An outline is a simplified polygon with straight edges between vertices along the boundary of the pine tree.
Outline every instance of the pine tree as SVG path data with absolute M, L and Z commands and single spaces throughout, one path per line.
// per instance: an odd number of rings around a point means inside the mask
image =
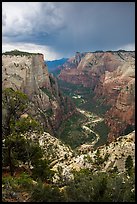
M 128 175 L 131 176 L 133 167 L 133 160 L 130 154 L 126 159 L 125 164 L 125 168 L 127 172 Z

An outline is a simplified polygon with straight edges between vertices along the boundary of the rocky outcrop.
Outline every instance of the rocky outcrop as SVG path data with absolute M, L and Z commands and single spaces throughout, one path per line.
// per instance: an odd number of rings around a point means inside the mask
M 110 133 L 108 137 L 109 141 L 111 141 L 120 134 L 125 133 L 125 130 L 130 129 L 129 126 L 133 131 L 135 121 L 134 117 L 135 107 L 135 52 L 131 51 L 110 51 L 104 52 L 84 53 L 78 62 L 77 59 L 77 53 L 75 57 L 71 58 L 65 63 L 63 68 L 59 76 L 59 78 L 67 82 L 75 84 L 81 84 L 85 87 L 90 87 L 94 91 L 95 95 L 94 100 L 102 99 L 102 104 L 106 104 L 111 106 L 111 109 L 106 113 L 105 118 L 106 122 L 110 128 Z
M 44 59 L 42 54 L 21 54 L 16 55 L 10 54 L 2 54 L 2 89 L 9 87 L 13 88 L 15 90 L 19 90 L 23 92 L 28 95 L 30 101 L 30 105 L 27 111 L 31 115 L 41 121 L 45 129 L 53 134 L 55 134 L 56 129 L 59 127 L 60 123 L 72 114 L 75 110 L 74 106 L 71 101 L 64 97 L 62 95 L 58 87 L 57 81 L 53 76 L 49 74 L 47 68 L 44 63 Z
M 75 68 L 73 69 L 77 68 L 77 67 L 79 64 L 81 60 L 86 54 L 87 53 L 84 53 L 76 52 L 76 55 L 75 56 L 68 59 L 67 62 L 65 62 L 61 67 L 60 65 L 60 69 L 63 69 L 61 70 L 66 69 L 71 69 Z
M 109 144 L 98 147 L 96 150 L 89 148 L 89 145 L 85 146 L 85 152 L 75 152 L 68 146 L 67 146 L 62 142 L 58 139 L 45 132 L 43 134 L 33 133 L 27 135 L 27 133 L 25 136 L 30 138 L 35 141 L 38 141 L 41 147 L 43 148 L 45 157 L 50 159 L 51 163 L 50 165 L 52 169 L 56 172 L 54 177 L 53 182 L 58 182 L 60 178 L 68 179 L 72 179 L 73 177 L 73 170 L 78 171 L 81 169 L 90 169 L 94 172 L 99 171 L 108 171 L 112 170 L 116 167 L 117 167 L 119 172 L 124 172 L 126 171 L 125 166 L 125 162 L 127 158 L 130 154 L 133 160 L 133 166 L 135 166 L 135 131 L 134 131 L 127 135 L 121 136 L 111 143 Z M 100 162 L 100 164 L 96 163 L 97 161 L 97 151 L 99 151 L 98 155 L 103 162 Z

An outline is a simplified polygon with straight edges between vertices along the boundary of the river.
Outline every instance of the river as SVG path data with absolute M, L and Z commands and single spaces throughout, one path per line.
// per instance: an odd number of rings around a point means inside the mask
M 94 133 L 94 134 L 96 137 L 93 141 L 88 144 L 93 147 L 98 141 L 100 138 L 99 134 L 92 130 L 94 129 L 91 129 L 91 125 L 92 127 L 99 122 L 102 122 L 104 119 L 95 114 L 88 111 L 87 111 L 77 108 L 77 111 L 84 115 L 85 117 L 86 115 L 87 121 L 84 123 L 83 123 L 82 127 L 81 125 L 82 129 L 86 132 L 84 133 L 92 133 L 90 132 Z

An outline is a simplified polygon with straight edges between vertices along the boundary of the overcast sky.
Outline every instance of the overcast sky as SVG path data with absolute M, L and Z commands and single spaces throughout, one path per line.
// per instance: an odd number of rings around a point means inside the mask
M 2 48 L 3 52 L 15 49 L 18 49 L 23 51 L 40 52 L 44 54 L 45 60 L 51 60 L 66 57 L 74 56 L 76 51 L 83 52 L 101 50 L 116 50 L 120 49 L 131 50 L 135 50 L 135 2 L 65 2 L 2 2 Z

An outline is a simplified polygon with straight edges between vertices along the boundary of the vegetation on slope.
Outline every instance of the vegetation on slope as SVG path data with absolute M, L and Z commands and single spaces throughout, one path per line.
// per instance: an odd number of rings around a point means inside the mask
M 8 51 L 1 54 L 7 55 L 16 56 L 21 55 L 19 56 L 24 56 L 37 55 L 41 53 L 33 53 L 27 52 L 16 50 L 11 50 L 13 51 Z
M 34 131 L 39 132 L 44 131 L 39 123 L 29 116 L 25 118 L 20 117 L 24 112 L 27 106 L 27 102 L 28 100 L 27 96 L 23 93 L 19 91 L 15 91 L 10 88 L 6 88 L 8 89 L 3 90 L 2 96 L 3 114 L 4 118 L 3 119 L 2 152 L 3 188 L 3 197 L 4 201 L 10 201 L 7 199 L 11 198 L 11 201 L 15 197 L 17 192 L 28 191 L 28 187 L 31 187 L 32 180 L 39 180 L 48 182 L 52 182 L 52 178 L 54 173 L 50 168 L 48 158 L 44 158 L 44 153 L 40 146 L 38 142 L 32 140 L 24 136 L 25 133 L 30 134 Z M 26 172 L 28 175 L 20 174 Z
M 58 80 L 59 85 L 61 90 L 62 90 L 63 94 L 69 96 L 73 100 L 77 107 L 83 109 L 97 114 L 98 115 L 103 116 L 110 107 L 110 106 L 102 104 L 102 100 L 100 99 L 96 100 L 96 101 L 93 99 L 95 95 L 92 89 L 91 89 L 87 87 L 83 87 L 83 85 L 78 85 L 69 83 L 62 80 Z M 80 98 L 74 97 L 76 95 L 77 97 L 77 95 L 81 96 Z
M 59 85 L 64 95 L 69 96 L 74 102 L 76 106 L 77 107 L 81 109 L 85 110 L 100 116 L 103 117 L 106 112 L 110 107 L 105 105 L 101 104 L 101 99 L 97 101 L 94 100 L 94 95 L 93 91 L 89 88 L 85 87 L 82 86 L 84 85 L 77 85 L 65 82 L 63 80 L 59 80 Z M 69 120 L 63 124 L 62 125 L 64 126 L 64 130 L 60 135 L 60 131 L 59 133 L 59 137 L 64 141 L 69 144 L 73 148 L 85 143 L 86 142 L 91 142 L 94 138 L 94 133 L 90 133 L 92 134 L 87 138 L 85 135 L 83 130 L 79 128 L 79 122 L 77 121 L 76 120 L 74 124 L 72 118 L 72 124 L 71 126 Z M 107 141 L 107 136 L 109 132 L 109 128 L 108 127 L 105 123 L 104 121 L 98 123 L 94 126 L 93 131 L 94 131 L 100 135 L 100 138 L 95 147 L 105 144 Z M 81 122 L 81 124 L 84 123 L 84 118 Z M 82 115 L 78 116 L 82 118 Z
M 95 145 L 95 147 L 98 147 L 107 143 L 107 137 L 109 132 L 109 128 L 105 123 L 104 121 L 98 123 L 93 127 L 95 128 L 93 128 L 95 132 L 96 132 L 100 135 L 100 139 L 98 141 Z
M 85 134 L 85 131 L 81 128 L 82 124 L 86 121 L 86 117 L 85 117 L 80 113 L 77 112 L 66 121 L 63 122 L 60 127 L 58 131 L 58 138 L 62 140 L 66 144 L 70 145 L 73 149 L 85 143 L 93 141 L 94 137 L 95 137 L 94 133 L 91 132 L 89 135 Z
M 112 173 L 98 172 L 94 174 L 89 170 L 81 170 L 80 172 L 76 172 L 75 175 L 74 180 L 69 183 L 65 189 L 66 197 L 67 202 L 134 202 L 135 200 L 135 193 L 134 184 L 135 180 L 134 179 L 134 175 L 133 175 L 129 178 L 127 178 L 126 174 L 117 174 L 117 172 Z

